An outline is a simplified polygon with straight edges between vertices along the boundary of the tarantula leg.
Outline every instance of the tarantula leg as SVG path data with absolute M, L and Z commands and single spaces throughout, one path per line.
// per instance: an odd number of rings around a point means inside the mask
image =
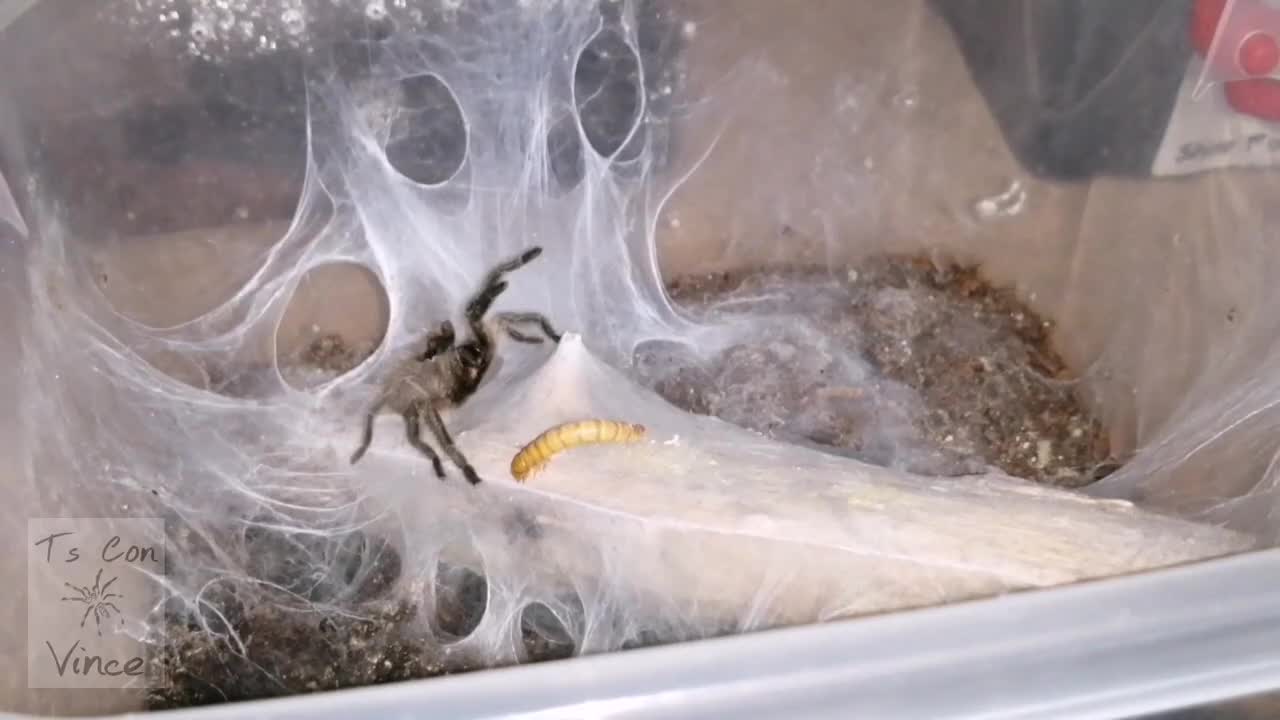
M 467 305 L 466 316 L 474 327 L 489 309 L 496 298 L 506 287 L 506 283 L 502 281 L 504 275 L 522 267 L 541 255 L 543 249 L 537 245 L 516 256 L 500 263 L 490 270 L 476 295 Z
M 519 342 L 529 344 L 540 344 L 543 342 L 543 338 L 526 334 L 511 327 L 505 327 L 504 329 L 511 338 Z
M 465 315 L 473 330 L 480 326 L 481 320 L 497 298 L 509 285 L 504 281 L 500 281 L 487 286 L 474 297 L 468 304 L 465 310 Z
M 543 249 L 539 246 L 534 246 L 517 256 L 500 263 L 490 270 L 481 287 L 486 288 L 497 283 L 506 274 L 523 267 L 541 254 Z
M 437 329 L 429 333 L 423 341 L 423 351 L 416 357 L 420 361 L 429 360 L 452 347 L 455 340 L 455 332 L 451 322 L 445 319 Z
M 497 315 L 498 322 L 508 333 L 515 337 L 512 325 L 519 323 L 537 323 L 544 334 L 558 344 L 561 339 L 561 335 L 557 333 L 551 323 L 543 314 L 534 312 L 508 312 Z
M 446 475 L 440 458 L 433 448 L 421 438 L 421 428 L 419 418 L 422 410 L 416 405 L 405 411 L 403 416 L 406 428 L 406 433 L 409 443 L 428 458 L 432 463 L 434 471 L 439 478 L 444 479 Z
M 382 406 L 383 402 L 380 400 L 367 411 L 364 424 L 361 442 L 357 449 L 350 458 L 350 464 L 354 465 L 360 460 L 370 446 L 372 440 L 375 420 Z
M 422 407 L 421 412 L 422 417 L 435 436 L 446 454 L 456 466 L 461 469 L 466 479 L 473 485 L 479 484 L 482 480 L 471 465 L 456 446 L 447 430 L 441 417 L 434 407 L 427 405 Z

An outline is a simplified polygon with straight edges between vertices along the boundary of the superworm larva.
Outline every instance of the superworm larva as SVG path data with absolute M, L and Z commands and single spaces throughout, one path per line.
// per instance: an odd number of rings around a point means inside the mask
M 647 429 L 642 425 L 609 420 L 593 419 L 561 424 L 547 430 L 521 449 L 513 458 L 510 468 L 513 477 L 522 482 L 543 468 L 555 454 L 580 445 L 608 443 L 627 443 L 637 441 L 645 435 Z

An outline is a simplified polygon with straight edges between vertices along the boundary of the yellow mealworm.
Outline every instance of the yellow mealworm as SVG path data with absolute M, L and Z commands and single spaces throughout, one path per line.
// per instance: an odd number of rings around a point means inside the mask
M 525 446 L 513 457 L 510 468 L 513 477 L 522 482 L 543 468 L 555 454 L 580 445 L 606 443 L 625 443 L 637 441 L 645 435 L 647 429 L 642 425 L 609 420 L 593 419 L 560 424 L 544 432 Z

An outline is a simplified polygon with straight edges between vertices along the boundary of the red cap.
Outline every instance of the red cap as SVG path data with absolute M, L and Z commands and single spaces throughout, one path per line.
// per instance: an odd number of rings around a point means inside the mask
M 1253 77 L 1263 77 L 1271 74 L 1280 62 L 1280 47 L 1273 36 L 1265 32 L 1254 32 L 1241 42 L 1237 54 L 1237 60 L 1242 71 Z

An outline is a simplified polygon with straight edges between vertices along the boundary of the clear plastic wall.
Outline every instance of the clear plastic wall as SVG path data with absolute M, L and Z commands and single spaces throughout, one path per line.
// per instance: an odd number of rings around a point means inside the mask
M 339 678 L 297 688 L 289 668 L 319 661 L 297 637 L 336 631 L 339 658 L 360 626 L 362 652 L 407 670 L 362 676 L 370 683 L 529 661 L 550 653 L 594 653 L 911 608 L 1203 560 L 1273 544 L 1280 317 L 1270 313 L 1280 258 L 1269 237 L 1275 179 L 1264 158 L 1212 154 L 1180 163 L 1179 148 L 1269 135 L 1264 121 L 1221 120 L 1220 80 L 1196 73 L 1188 3 L 876 2 L 840 3 L 487 0 L 271 0 L 44 0 L 0 6 L 0 278 L 6 374 L 4 533 L 18 547 L 29 518 L 163 518 L 165 570 L 148 578 L 159 599 L 125 631 L 158 654 L 200 650 L 253 661 L 253 687 L 210 690 L 204 702 L 285 694 L 357 682 Z M 990 468 L 948 477 L 823 452 L 674 408 L 637 378 L 636 354 L 657 342 L 699 357 L 750 338 L 777 337 L 798 364 L 817 356 L 852 386 L 870 371 L 803 323 L 692 316 L 670 299 L 665 279 L 787 264 L 842 269 L 883 253 L 918 253 L 975 264 L 1046 319 L 1082 398 L 1100 416 L 1119 469 L 1079 491 L 1032 484 Z M 445 319 L 464 331 L 462 309 L 493 265 L 537 245 L 543 254 L 508 274 L 496 311 L 544 313 L 563 336 L 559 343 L 501 342 L 487 382 L 443 420 L 483 482 L 472 485 L 448 457 L 443 480 L 406 440 L 400 417 L 380 417 L 369 455 L 352 464 L 365 414 L 387 372 Z M 145 692 L 81 694 L 27 688 L 30 637 L 0 633 L 3 710 L 62 713 L 145 707 Z M 551 425 L 594 417 L 645 425 L 639 443 L 573 449 L 525 484 L 507 472 L 513 453 Z M 6 606 L 9 628 L 26 628 L 33 599 L 20 591 L 40 570 L 15 555 L 0 570 L 19 594 Z M 244 636 L 240 620 L 270 612 L 291 618 L 292 646 Z M 324 350 L 355 367 L 296 369 L 297 358 Z

